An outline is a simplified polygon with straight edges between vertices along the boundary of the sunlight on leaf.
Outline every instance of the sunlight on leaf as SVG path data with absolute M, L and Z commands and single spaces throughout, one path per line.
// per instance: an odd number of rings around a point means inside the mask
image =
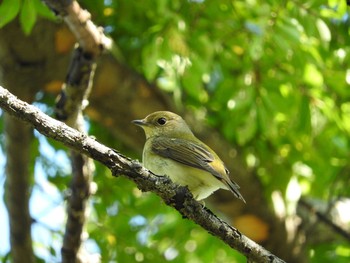
M 3 0 L 0 5 L 0 28 L 2 27 L 13 20 L 17 15 L 19 13 L 21 2 L 21 0 Z
M 306 64 L 304 70 L 304 78 L 305 82 L 311 85 L 315 86 L 319 86 L 323 85 L 324 82 L 323 77 L 321 73 L 314 64 Z
M 37 16 L 36 10 L 34 4 L 34 2 L 30 0 L 24 0 L 20 14 L 20 20 L 21 26 L 23 30 L 26 35 L 29 35 L 35 24 Z

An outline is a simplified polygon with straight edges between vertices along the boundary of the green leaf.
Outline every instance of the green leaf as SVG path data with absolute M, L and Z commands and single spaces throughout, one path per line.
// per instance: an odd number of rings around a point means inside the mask
M 239 145 L 244 145 L 250 141 L 256 134 L 258 128 L 257 117 L 257 110 L 256 106 L 252 106 L 246 119 L 243 125 L 237 129 L 237 140 Z
M 256 108 L 257 114 L 257 123 L 259 131 L 264 135 L 274 128 L 274 123 L 268 118 L 268 114 L 264 104 L 259 101 Z
M 50 20 L 55 20 L 57 18 L 53 12 L 49 9 L 47 5 L 46 5 L 40 0 L 32 0 L 33 2 L 33 4 L 38 15 L 39 15 Z
M 34 2 L 30 0 L 24 0 L 20 14 L 20 22 L 22 29 L 26 35 L 29 35 L 36 21 L 37 15 Z
M 332 0 L 330 0 L 328 4 L 329 4 L 330 8 L 322 8 L 320 11 L 321 16 L 326 17 L 324 18 L 342 19 L 346 14 L 347 10 L 347 6 L 346 1 Z
M 300 25 L 294 19 L 292 23 L 292 19 L 287 18 L 283 18 L 277 22 L 276 27 L 276 32 L 279 36 L 280 37 L 284 39 L 291 44 L 298 44 L 300 41 Z
M 10 22 L 16 17 L 19 12 L 21 4 L 21 0 L 3 0 L 0 6 L 0 28 L 1 28 Z
M 205 75 L 206 71 L 206 63 L 200 57 L 196 56 L 195 56 L 191 59 L 192 65 L 185 72 L 182 79 L 182 83 L 187 95 L 194 99 L 198 102 L 203 103 L 207 102 L 208 98 L 207 94 L 203 88 L 203 83 L 202 76 Z
M 307 96 L 303 96 L 300 105 L 299 113 L 298 115 L 299 117 L 298 130 L 303 133 L 310 134 L 311 130 L 311 121 L 310 102 L 308 97 Z
M 157 64 L 157 60 L 160 58 L 159 53 L 159 48 L 156 42 L 157 41 L 152 41 L 152 45 L 145 46 L 145 47 L 142 52 L 142 56 L 143 72 L 148 81 L 153 81 L 160 69 Z
M 305 65 L 304 72 L 304 80 L 307 84 L 312 85 L 318 87 L 322 86 L 324 83 L 324 79 L 322 74 L 314 64 L 311 64 L 309 63 Z

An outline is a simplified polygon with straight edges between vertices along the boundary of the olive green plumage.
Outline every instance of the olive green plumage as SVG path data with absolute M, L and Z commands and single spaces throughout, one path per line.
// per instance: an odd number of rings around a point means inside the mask
M 228 177 L 229 172 L 222 161 L 212 149 L 198 139 L 194 135 L 184 120 L 176 114 L 166 111 L 159 111 L 151 114 L 142 120 L 136 120 L 132 122 L 140 126 L 144 129 L 146 136 L 146 141 L 143 152 L 143 163 L 146 168 L 159 175 L 167 175 L 176 183 L 187 186 L 197 200 L 202 200 L 220 188 L 229 190 L 238 198 L 245 202 L 239 191 L 239 186 Z

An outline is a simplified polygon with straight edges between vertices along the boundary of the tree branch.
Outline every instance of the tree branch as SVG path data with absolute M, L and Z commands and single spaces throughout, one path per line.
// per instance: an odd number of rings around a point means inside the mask
M 86 205 L 91 193 L 90 188 L 93 173 L 95 169 L 93 161 L 86 156 L 76 151 L 70 151 L 70 157 L 72 169 L 72 177 L 70 185 L 71 193 L 68 199 L 67 206 L 67 213 L 68 215 L 61 253 L 62 253 L 62 263 L 73 262 L 82 262 L 81 256 L 78 252 L 80 248 L 82 240 L 82 235 L 84 224 L 86 220 Z M 56 114 L 59 119 L 64 120 L 69 126 L 73 127 L 82 132 L 84 131 L 83 109 L 87 104 L 87 100 L 91 89 L 96 66 L 95 59 L 85 56 L 84 51 L 80 48 L 75 48 L 68 72 L 65 85 L 63 85 L 59 99 L 56 105 Z
M 102 51 L 106 48 L 112 48 L 112 41 L 104 35 L 101 28 L 96 27 L 92 21 L 90 13 L 85 10 L 83 10 L 77 2 L 73 0 L 43 0 L 49 8 L 51 8 L 55 13 L 63 18 L 73 33 L 76 37 L 80 46 L 85 52 L 93 57 L 100 55 Z
M 94 139 L 48 116 L 35 107 L 24 102 L 18 99 L 8 91 L 0 87 L 0 107 L 15 117 L 31 124 L 41 133 L 46 136 L 61 142 L 70 148 L 85 154 L 90 157 L 100 162 L 110 169 L 114 176 L 122 175 L 135 182 L 139 189 L 143 191 L 152 191 L 161 197 L 166 204 L 175 208 L 185 217 L 192 220 L 213 235 L 218 237 L 231 247 L 242 253 L 251 261 L 258 262 L 285 262 L 242 234 L 236 229 L 227 224 L 201 205 L 200 203 L 194 200 L 191 194 L 186 187 L 179 186 L 171 182 L 167 177 L 155 175 L 143 167 L 139 162 L 132 160 L 113 150 L 99 143 Z
M 82 9 L 76 1 L 59 1 L 45 0 L 46 4 L 62 17 L 77 39 L 80 46 L 75 49 L 73 55 L 67 76 L 56 105 L 56 115 L 60 120 L 64 120 L 70 126 L 75 128 L 79 131 L 84 131 L 83 109 L 87 106 L 87 102 L 91 89 L 96 66 L 96 58 L 101 54 L 103 49 L 110 45 L 111 41 L 103 34 L 102 30 L 96 27 L 90 19 L 92 15 L 87 11 Z M 90 195 L 90 186 L 93 172 L 95 168 L 92 160 L 76 151 L 71 151 L 70 157 L 72 168 L 71 194 L 69 197 L 67 205 L 68 216 L 62 249 L 62 262 L 81 262 L 82 260 L 78 254 L 80 248 L 83 229 L 86 217 L 86 207 L 87 201 Z
M 334 222 L 328 216 L 321 212 L 315 207 L 304 199 L 300 199 L 299 201 L 299 205 L 308 210 L 311 214 L 315 214 L 319 220 L 331 228 L 336 233 L 340 235 L 349 241 L 350 241 L 350 233 L 345 229 L 344 229 L 340 226 Z

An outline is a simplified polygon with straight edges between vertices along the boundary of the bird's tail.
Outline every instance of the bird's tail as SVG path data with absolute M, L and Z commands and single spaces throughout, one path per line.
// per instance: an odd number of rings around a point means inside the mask
M 239 187 L 240 188 L 238 184 L 231 180 L 227 181 L 225 181 L 225 183 L 228 187 L 231 192 L 239 199 L 243 201 L 245 204 L 246 202 L 245 200 L 239 191 Z

